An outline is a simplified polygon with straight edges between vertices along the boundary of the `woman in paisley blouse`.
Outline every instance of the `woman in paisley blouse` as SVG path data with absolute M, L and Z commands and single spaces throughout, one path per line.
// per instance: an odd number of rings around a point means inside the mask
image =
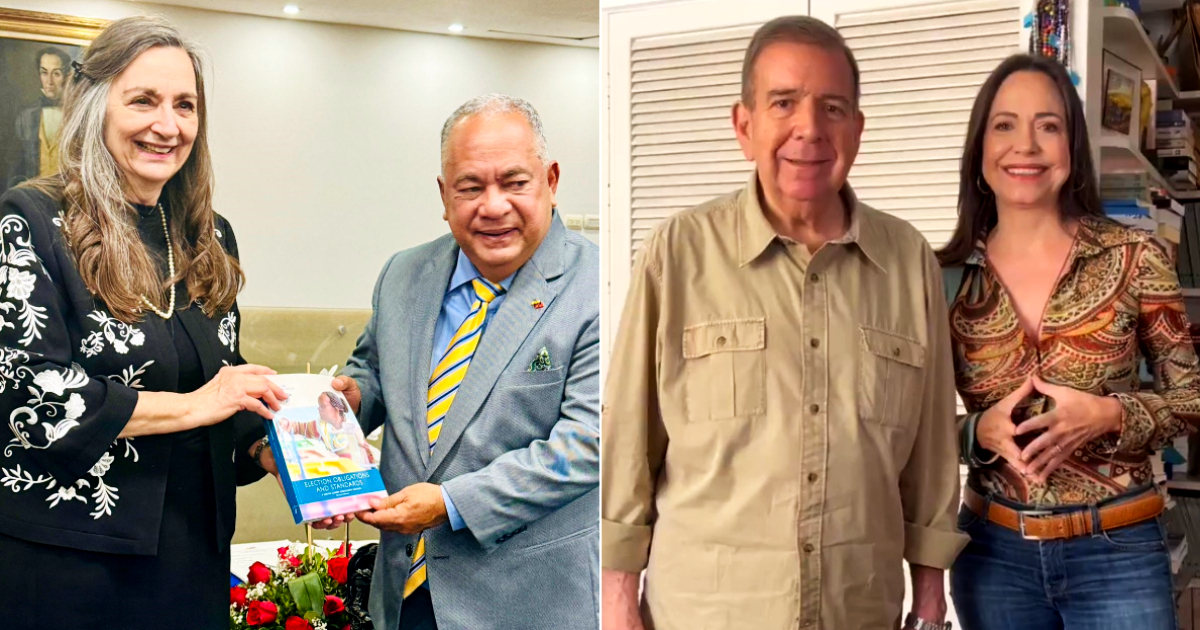
M 952 569 L 951 591 L 964 630 L 1034 628 L 1163 630 L 1175 628 L 1169 557 L 1160 524 L 1163 499 L 1152 483 L 1150 455 L 1200 419 L 1200 380 L 1174 264 L 1151 234 L 1109 221 L 1102 211 L 1080 99 L 1065 70 L 1052 60 L 1021 55 L 1005 60 L 983 85 L 974 105 L 961 164 L 960 217 L 952 238 L 938 254 L 949 278 L 962 277 L 950 310 L 957 388 L 969 412 L 960 425 L 963 457 L 970 469 L 959 525 L 972 539 Z M 1139 362 L 1143 357 L 1153 380 L 1153 391 L 1139 390 Z
M 9 190 L 0 200 L 0 407 L 10 432 L 0 445 L 0 587 L 6 602 L 3 627 L 22 629 L 227 629 L 229 546 L 234 524 L 235 486 L 262 476 L 251 455 L 264 432 L 260 415 L 269 418 L 285 393 L 265 378 L 268 368 L 240 364 L 236 295 L 243 281 L 232 229 L 212 208 L 212 172 L 206 138 L 206 105 L 202 70 L 195 50 L 164 20 L 142 17 L 115 21 L 92 43 L 75 69 L 65 95 L 60 174 Z

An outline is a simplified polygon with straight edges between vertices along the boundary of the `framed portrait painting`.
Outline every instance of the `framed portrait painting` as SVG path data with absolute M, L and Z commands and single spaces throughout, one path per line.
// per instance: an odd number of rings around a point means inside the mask
M 108 23 L 103 20 L 12 9 L 0 8 L 0 192 L 28 179 L 58 172 L 57 141 L 62 122 L 62 95 L 72 72 L 72 62 L 77 61 L 85 48 Z

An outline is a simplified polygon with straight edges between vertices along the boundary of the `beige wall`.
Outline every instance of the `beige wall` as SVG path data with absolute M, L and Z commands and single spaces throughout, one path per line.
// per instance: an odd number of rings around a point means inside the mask
M 7 7 L 108 19 L 149 12 L 164 14 L 204 47 L 210 59 L 210 133 L 217 174 L 216 208 L 233 222 L 249 282 L 239 302 L 244 306 L 369 308 L 371 291 L 382 265 L 392 253 L 447 233 L 435 181 L 439 168 L 439 132 L 444 119 L 462 102 L 484 92 L 502 92 L 530 100 L 544 117 L 550 152 L 563 166 L 558 208 L 567 214 L 598 214 L 599 93 L 598 50 L 305 22 L 147 4 L 97 0 L 3 0 Z

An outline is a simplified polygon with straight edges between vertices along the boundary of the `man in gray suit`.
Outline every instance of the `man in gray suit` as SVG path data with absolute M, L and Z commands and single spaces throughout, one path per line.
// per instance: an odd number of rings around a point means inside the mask
M 336 386 L 347 395 L 366 431 L 385 425 L 381 470 L 391 496 L 356 517 L 383 530 L 369 604 L 375 628 L 464 630 L 546 628 L 565 630 L 598 629 L 599 248 L 564 227 L 553 206 L 561 168 L 548 156 L 539 116 L 527 102 L 493 94 L 465 103 L 447 120 L 442 133 L 442 172 L 438 185 L 452 234 L 394 255 L 381 273 L 373 295 L 373 315 Z

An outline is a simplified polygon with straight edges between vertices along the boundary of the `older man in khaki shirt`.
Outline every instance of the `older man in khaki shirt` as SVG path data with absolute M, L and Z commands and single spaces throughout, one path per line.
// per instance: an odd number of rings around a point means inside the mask
M 606 629 L 663 630 L 891 629 L 899 626 L 905 587 L 901 560 L 911 563 L 915 595 L 906 627 L 939 628 L 946 613 L 943 574 L 967 540 L 954 527 L 959 498 L 953 373 L 940 271 L 930 247 L 911 225 L 858 203 L 845 181 L 861 138 L 857 65 L 836 30 L 810 18 L 780 18 L 759 29 L 745 56 L 742 100 L 732 116 L 741 147 L 757 168 L 745 189 L 669 218 L 649 239 L 636 265 L 609 370 L 602 414 L 604 621 Z M 647 580 L 639 611 L 638 574 L 645 568 Z

